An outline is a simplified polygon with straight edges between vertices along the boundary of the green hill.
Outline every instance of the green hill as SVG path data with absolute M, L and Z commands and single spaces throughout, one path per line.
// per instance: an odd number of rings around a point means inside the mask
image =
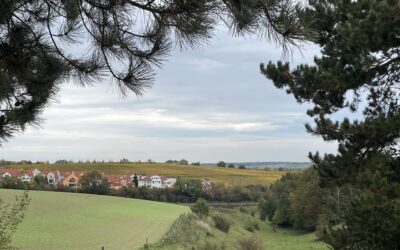
M 254 207 L 231 208 L 211 207 L 209 216 L 205 218 L 200 218 L 193 214 L 186 214 L 179 217 L 165 236 L 157 243 L 151 244 L 150 250 L 169 250 L 204 249 L 208 250 L 215 249 L 244 250 L 248 249 L 271 250 L 326 250 L 330 249 L 326 243 L 317 240 L 315 233 L 300 231 L 288 228 L 281 228 L 275 227 L 268 221 L 263 221 L 259 220 L 258 214 L 250 215 L 258 208 Z M 212 217 L 219 214 L 226 218 L 230 225 L 228 232 L 223 232 L 216 227 Z M 244 239 L 248 239 L 252 242 L 259 242 L 258 247 L 241 246 L 239 242 Z
M 34 191 L 28 191 L 31 201 L 23 221 L 19 226 L 14 238 L 14 245 L 23 249 L 38 249 L 42 250 L 51 249 L 100 249 L 102 245 L 106 249 L 136 249 L 142 247 L 147 238 L 151 243 L 159 240 L 168 230 L 179 215 L 189 211 L 188 207 L 157 202 L 114 197 L 83 194 Z M 14 196 L 22 194 L 22 191 L 0 189 L 0 198 L 7 203 L 14 201 Z

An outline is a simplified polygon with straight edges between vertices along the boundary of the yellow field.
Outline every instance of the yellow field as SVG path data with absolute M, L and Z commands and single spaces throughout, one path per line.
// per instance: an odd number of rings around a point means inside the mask
M 76 163 L 72 164 L 47 164 L 15 165 L 5 166 L 5 168 L 24 169 L 32 169 L 37 168 L 40 170 L 60 170 L 90 171 L 95 170 L 107 174 L 156 174 L 168 177 L 190 176 L 190 177 L 207 179 L 215 183 L 222 183 L 228 186 L 244 186 L 254 184 L 261 184 L 263 185 L 270 184 L 281 177 L 285 173 L 278 171 L 271 171 L 244 169 L 246 170 L 225 168 L 211 167 L 183 165 L 156 163 L 155 164 L 145 163 L 121 164 L 111 163 L 82 163 L 84 164 Z

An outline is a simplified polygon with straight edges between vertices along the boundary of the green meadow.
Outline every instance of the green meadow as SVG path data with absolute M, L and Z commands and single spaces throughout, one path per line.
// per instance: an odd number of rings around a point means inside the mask
M 189 211 L 188 207 L 164 203 L 115 197 L 72 193 L 67 193 L 36 191 L 28 191 L 31 201 L 23 221 L 19 226 L 14 236 L 14 245 L 22 249 L 42 250 L 53 249 L 66 249 L 70 250 L 79 249 L 101 249 L 102 245 L 106 249 L 136 249 L 142 247 L 147 238 L 149 242 L 156 242 L 167 232 L 173 223 L 180 215 Z M 7 203 L 14 201 L 16 195 L 20 195 L 24 191 L 0 189 L 0 198 Z

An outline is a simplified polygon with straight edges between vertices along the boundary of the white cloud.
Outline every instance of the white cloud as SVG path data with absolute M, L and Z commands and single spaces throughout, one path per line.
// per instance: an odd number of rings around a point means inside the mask
M 125 157 L 135 160 L 145 160 L 149 158 L 160 160 L 185 158 L 192 161 L 305 161 L 308 151 L 334 152 L 336 144 L 328 144 L 319 139 L 305 133 L 303 124 L 310 119 L 305 115 L 306 106 L 300 107 L 293 98 L 278 90 L 258 72 L 258 63 L 270 60 L 274 61 L 281 59 L 281 50 L 266 42 L 249 38 L 229 38 L 218 33 L 216 38 L 208 48 L 201 48 L 194 51 L 175 51 L 158 74 L 155 86 L 147 91 L 144 97 L 138 99 L 134 94 L 122 99 L 117 87 L 106 80 L 92 87 L 82 88 L 66 82 L 57 100 L 43 114 L 44 122 L 40 128 L 28 128 L 24 133 L 13 138 L 0 149 L 0 158 L 15 159 L 50 160 L 63 159 L 118 159 Z M 312 48 L 303 56 L 295 54 L 295 61 L 311 61 L 316 49 Z
M 52 117 L 65 118 L 68 116 L 72 117 L 67 121 L 64 119 L 59 122 L 73 124 L 84 124 L 88 126 L 95 124 L 101 124 L 105 126 L 110 126 L 129 125 L 136 126 L 141 125 L 150 126 L 156 128 L 170 128 L 188 130 L 228 130 L 240 132 L 243 131 L 264 131 L 276 129 L 279 126 L 267 121 L 252 121 L 246 120 L 242 114 L 233 113 L 223 114 L 211 114 L 202 116 L 186 114 L 175 114 L 162 109 L 147 109 L 131 111 L 117 111 L 107 108 L 90 109 L 63 109 L 62 111 L 52 115 Z

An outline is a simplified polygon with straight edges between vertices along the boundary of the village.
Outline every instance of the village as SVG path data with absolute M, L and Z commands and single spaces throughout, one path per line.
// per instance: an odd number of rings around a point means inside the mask
M 72 189 L 79 188 L 79 180 L 84 175 L 85 171 L 61 171 L 57 170 L 53 171 L 40 170 L 36 168 L 32 170 L 1 169 L 0 170 L 0 178 L 16 178 L 26 183 L 34 181 L 35 177 L 42 176 L 46 178 L 48 185 L 55 187 L 63 186 Z M 129 187 L 135 187 L 134 179 L 137 178 L 137 187 L 156 188 L 158 189 L 173 188 L 177 180 L 177 177 L 165 177 L 160 175 L 154 174 L 139 175 L 133 174 L 118 175 L 114 174 L 106 174 L 102 173 L 102 176 L 108 180 L 111 189 L 118 190 Z M 201 186 L 203 190 L 208 190 L 212 188 L 212 184 L 209 180 L 201 179 Z

